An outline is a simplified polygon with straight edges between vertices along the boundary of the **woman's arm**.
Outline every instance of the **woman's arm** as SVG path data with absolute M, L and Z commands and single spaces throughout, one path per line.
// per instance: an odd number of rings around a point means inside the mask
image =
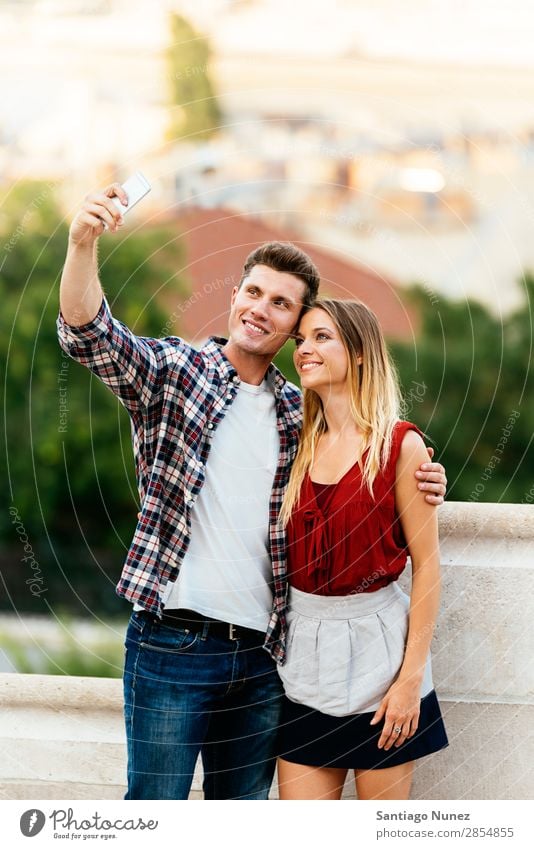
M 427 450 L 421 437 L 414 431 L 408 431 L 403 439 L 397 464 L 395 491 L 396 506 L 412 561 L 412 586 L 410 604 L 408 633 L 404 660 L 397 678 L 390 688 L 372 721 L 377 722 L 386 714 L 384 728 L 378 744 L 387 750 L 394 744 L 399 745 L 416 732 L 419 716 L 420 692 L 427 656 L 429 651 L 439 607 L 440 585 L 440 567 L 437 513 L 436 509 L 426 501 L 418 488 L 414 473 L 427 456 Z M 394 727 L 402 727 L 402 732 L 399 736 L 393 733 Z
M 414 430 L 406 432 L 401 446 L 397 467 L 395 490 L 396 507 L 412 561 L 412 584 L 409 619 L 409 628 L 404 661 L 398 678 L 412 677 L 414 681 L 422 682 L 425 664 L 432 638 L 439 607 L 440 587 L 440 565 L 437 510 L 427 503 L 414 483 L 414 471 L 423 461 L 427 451 L 422 439 Z

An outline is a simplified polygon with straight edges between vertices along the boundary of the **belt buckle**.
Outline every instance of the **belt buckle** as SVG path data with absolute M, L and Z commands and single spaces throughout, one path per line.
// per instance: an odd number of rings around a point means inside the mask
M 229 639 L 232 640 L 236 640 L 238 639 L 235 635 L 236 626 L 233 624 L 229 624 Z

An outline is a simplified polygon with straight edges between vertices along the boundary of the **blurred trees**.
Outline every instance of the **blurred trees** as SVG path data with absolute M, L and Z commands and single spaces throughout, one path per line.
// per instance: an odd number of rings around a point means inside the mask
M 4 393 L 0 504 L 0 565 L 4 588 L 2 607 L 43 611 L 49 603 L 56 611 L 124 613 L 124 605 L 113 593 L 135 526 L 138 507 L 128 414 L 108 389 L 60 350 L 56 336 L 59 281 L 66 251 L 67 230 L 55 202 L 52 186 L 29 182 L 13 188 L 0 211 L 0 358 Z M 478 303 L 452 303 L 443 298 L 431 305 L 423 289 L 414 289 L 411 295 L 422 321 L 416 345 L 391 344 L 403 386 L 406 418 L 412 419 L 428 434 L 448 472 L 450 500 L 534 502 L 534 465 L 531 458 L 534 423 L 534 384 L 531 365 L 534 280 L 525 278 L 526 304 L 502 323 Z M 162 286 L 185 299 L 189 293 L 173 271 L 183 265 L 182 248 L 172 229 L 148 229 L 129 235 L 127 226 L 122 235 L 104 235 L 99 244 L 101 278 L 114 314 L 140 335 L 162 336 L 168 317 L 156 297 Z M 26 585 L 31 573 L 28 561 L 21 561 L 25 551 L 21 527 L 15 528 L 9 508 L 14 506 L 49 591 L 36 599 Z M 286 345 L 276 362 L 294 383 L 297 379 L 292 363 L 293 344 Z M 67 409 L 62 421 L 62 398 Z
M 114 607 L 114 587 L 132 535 L 138 507 L 128 413 L 104 385 L 60 350 L 56 334 L 59 282 L 67 246 L 68 227 L 61 219 L 51 188 L 36 182 L 14 187 L 3 207 L 0 222 L 0 357 L 4 390 L 4 442 L 0 458 L 0 475 L 4 484 L 0 491 L 0 541 L 13 550 L 2 569 L 4 579 L 9 572 L 9 592 L 35 605 L 24 584 L 30 570 L 28 564 L 19 562 L 24 552 L 7 507 L 14 505 L 51 589 L 48 597 L 61 598 L 78 608 L 94 604 Z M 154 296 L 162 286 L 187 296 L 183 282 L 175 278 L 175 268 L 183 264 L 182 247 L 171 227 L 128 233 L 127 225 L 121 235 L 104 235 L 99 241 L 99 260 L 102 284 L 114 314 L 141 335 L 161 336 L 167 317 Z M 107 577 L 99 580 L 99 570 Z
M 448 499 L 459 501 L 534 503 L 534 376 L 532 368 L 534 278 L 528 274 L 523 280 L 526 297 L 523 306 L 503 322 L 475 301 L 453 302 L 442 297 L 434 304 L 430 304 L 427 293 L 416 286 L 407 294 L 421 318 L 421 327 L 415 344 L 390 343 L 389 347 L 397 364 L 404 395 L 404 418 L 412 420 L 426 432 L 436 452 L 435 457 L 446 466 L 448 478 Z M 292 382 L 299 383 L 291 360 L 294 344 L 287 344 L 278 355 L 277 363 Z
M 534 481 L 532 437 L 534 433 L 534 375 L 532 369 L 532 305 L 534 301 L 534 280 L 529 275 L 524 279 L 525 303 L 518 311 L 502 320 L 475 301 L 452 302 L 442 298 L 434 305 L 429 305 L 428 294 L 416 287 L 411 296 L 422 319 L 422 326 L 415 345 L 390 345 L 398 366 L 405 397 L 405 418 L 411 418 L 434 440 L 437 458 L 446 466 L 449 482 L 448 499 L 460 501 L 498 502 L 523 502 Z
M 198 35 L 186 19 L 173 12 L 170 16 L 171 44 L 167 53 L 172 110 L 172 123 L 169 137 L 183 139 L 188 136 L 194 136 L 193 141 L 210 137 L 218 128 L 222 116 L 208 69 L 210 50 L 207 40 Z

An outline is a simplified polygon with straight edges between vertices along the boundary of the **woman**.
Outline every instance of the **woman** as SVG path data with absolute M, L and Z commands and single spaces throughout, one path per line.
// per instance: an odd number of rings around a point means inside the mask
M 303 315 L 296 336 L 295 363 L 304 389 L 304 418 L 301 442 L 279 518 L 287 526 L 289 593 L 287 661 L 280 671 L 286 694 L 283 707 L 278 769 L 280 799 L 339 799 L 348 769 L 354 770 L 358 799 L 408 799 L 414 760 L 449 745 L 432 680 L 429 649 L 438 610 L 440 574 L 436 509 L 424 500 L 413 474 L 428 455 L 419 429 L 411 423 L 399 420 L 400 396 L 397 380 L 375 315 L 364 304 L 353 301 L 322 300 Z M 411 597 L 401 591 L 396 581 L 405 567 L 408 550 L 412 561 Z

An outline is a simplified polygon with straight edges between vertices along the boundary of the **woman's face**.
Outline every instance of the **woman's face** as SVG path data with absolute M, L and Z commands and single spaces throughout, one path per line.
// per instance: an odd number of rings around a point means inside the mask
M 313 308 L 303 316 L 295 333 L 296 349 L 294 353 L 294 363 L 299 375 L 303 388 L 310 389 L 317 391 L 324 388 L 342 387 L 346 382 L 348 367 L 348 356 L 335 324 L 329 315 L 323 310 L 319 308 Z

